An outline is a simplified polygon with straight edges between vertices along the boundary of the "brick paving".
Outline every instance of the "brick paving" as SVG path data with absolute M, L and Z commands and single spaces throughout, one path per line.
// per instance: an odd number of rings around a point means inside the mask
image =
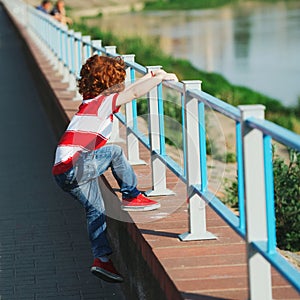
M 80 206 L 57 187 L 51 175 L 51 168 L 56 140 L 46 115 L 40 103 L 39 95 L 35 81 L 30 71 L 23 43 L 0 3 L 0 82 L 1 102 L 0 135 L 1 139 L 0 156 L 0 184 L 1 188 L 0 201 L 0 300 L 35 300 L 58 299 L 64 300 L 95 299 L 125 299 L 120 286 L 103 282 L 92 275 L 89 270 L 92 260 L 85 224 L 84 212 Z

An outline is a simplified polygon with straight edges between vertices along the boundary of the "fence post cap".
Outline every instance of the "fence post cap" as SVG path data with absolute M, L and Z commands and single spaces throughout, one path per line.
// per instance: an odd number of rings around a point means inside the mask
M 95 44 L 102 44 L 102 40 L 100 39 L 96 39 L 98 40 L 92 40 L 92 43 Z
M 135 54 L 123 54 L 121 57 L 123 58 L 125 62 L 134 62 L 135 58 Z
M 184 80 L 182 81 L 183 85 L 184 92 L 185 92 L 189 89 L 196 89 L 201 90 L 201 86 L 202 82 L 201 80 Z
M 241 117 L 243 121 L 244 120 L 250 117 L 255 117 L 259 119 L 264 119 L 265 115 L 265 111 L 266 107 L 263 105 L 259 104 L 257 105 L 239 105 L 238 107 L 241 113 Z
M 115 51 L 117 47 L 118 46 L 105 46 L 105 49 L 108 51 Z
M 203 82 L 200 80 L 182 80 L 182 83 L 186 85 L 189 84 L 200 84 Z
M 82 35 L 82 40 L 86 42 L 92 41 L 91 40 L 91 36 L 89 35 L 84 35 L 83 37 Z
M 254 104 L 256 105 L 238 105 L 238 108 L 241 109 L 239 110 L 243 112 L 254 111 L 259 111 L 264 110 L 267 108 L 263 105 L 259 104 Z
M 158 65 L 154 66 L 146 66 L 146 69 L 149 70 L 155 70 L 160 69 L 163 67 L 161 65 Z
M 75 38 L 79 38 L 80 39 L 82 37 L 82 33 L 80 32 L 74 32 L 74 36 Z

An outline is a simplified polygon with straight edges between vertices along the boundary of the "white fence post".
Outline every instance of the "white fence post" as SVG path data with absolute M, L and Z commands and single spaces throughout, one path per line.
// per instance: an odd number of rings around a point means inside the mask
M 73 45 L 72 45 L 74 53 L 73 61 L 73 65 L 74 69 L 73 68 L 74 74 L 72 81 L 73 86 L 72 87 L 75 92 L 75 96 L 73 98 L 74 101 L 79 100 L 83 99 L 82 98 L 78 91 L 77 84 L 77 80 L 79 77 L 79 75 L 82 63 L 82 33 L 80 32 L 75 32 L 74 34 Z
M 64 34 L 67 30 L 67 26 L 62 24 L 61 24 L 59 28 L 59 55 L 58 68 L 58 72 L 63 78 L 62 77 L 62 82 L 65 82 L 65 76 L 64 67 L 65 69 L 64 63 L 65 47 L 66 47 L 65 42 L 65 38 Z
M 157 86 L 148 93 L 149 120 L 149 133 L 150 143 L 151 159 L 152 181 L 152 190 L 145 191 L 147 196 L 172 195 L 175 193 L 166 187 L 166 167 L 164 163 L 160 160 L 158 156 L 153 154 L 153 150 L 154 151 L 160 152 L 160 134 L 159 127 L 160 125 L 158 111 L 158 97 Z M 148 72 L 150 72 L 161 68 L 161 66 L 148 66 L 147 68 Z
M 60 23 L 54 20 L 52 24 L 52 28 L 53 40 L 52 39 L 53 44 L 52 48 L 53 56 L 53 68 L 59 75 L 59 63 L 60 45 L 60 29 L 61 31 Z
M 74 55 L 75 68 L 74 70 L 76 82 L 79 77 L 82 61 L 82 33 L 80 32 L 75 32 L 74 35 L 75 38 L 74 43 L 74 50 L 75 57 Z M 77 84 L 76 85 L 77 87 Z
M 250 117 L 254 117 L 260 119 L 264 119 L 264 113 L 265 107 L 262 105 L 241 105 L 239 108 L 241 112 L 242 122 L 243 155 L 244 173 L 244 182 L 245 184 L 244 191 L 246 219 L 246 237 L 248 261 L 249 299 L 256 300 L 272 300 L 271 270 L 270 265 L 257 251 L 256 252 L 250 244 L 255 241 L 267 241 L 266 197 L 265 192 L 264 164 L 263 147 L 263 135 L 261 131 L 247 127 L 246 120 Z
M 74 63 L 75 65 L 74 59 L 75 61 L 75 57 L 74 50 L 75 52 L 74 34 L 74 30 L 68 30 L 67 35 L 67 42 L 66 40 L 67 46 L 67 56 L 68 76 L 68 82 L 69 86 L 67 90 L 70 91 L 75 91 L 76 87 L 76 81 L 75 74 L 73 74 L 75 68 Z
M 184 87 L 185 111 L 185 127 L 186 133 L 185 137 L 186 141 L 186 158 L 187 186 L 188 200 L 189 222 L 189 231 L 179 235 L 180 241 L 203 240 L 216 239 L 216 236 L 206 230 L 206 203 L 198 194 L 193 191 L 193 186 L 201 186 L 200 150 L 200 139 L 198 115 L 198 99 L 187 96 L 187 89 L 194 89 L 201 90 L 201 81 L 197 80 L 192 81 L 183 81 Z
M 117 47 L 115 46 L 104 46 L 106 54 L 111 54 L 113 57 L 116 53 L 116 51 Z
M 136 112 L 134 115 L 133 105 L 137 105 L 132 102 L 131 102 L 125 105 L 126 125 L 127 131 L 126 138 L 127 150 L 127 154 L 128 160 L 131 165 L 139 165 L 146 164 L 146 162 L 145 161 L 140 159 L 139 154 L 139 142 L 137 137 L 128 129 L 129 127 L 133 128 L 134 126 L 134 122 L 137 122 L 137 116 Z M 131 84 L 134 80 L 135 79 L 131 77 L 131 68 L 127 68 L 126 71 L 126 80 L 125 84 Z M 125 62 L 134 62 L 135 55 L 133 54 L 130 54 L 126 55 L 122 55 L 122 59 L 123 58 Z
M 102 48 L 102 40 L 92 40 L 91 44 L 92 43 L 93 50 L 92 48 L 93 54 L 93 55 L 95 54 L 100 55 L 102 54 L 101 50 L 97 50 L 101 48 Z
M 69 52 L 70 54 L 69 46 L 70 48 L 69 41 L 69 32 L 68 28 L 65 28 L 62 33 L 62 52 L 63 66 L 62 75 L 63 77 L 62 82 L 65 83 L 69 83 L 70 71 L 70 63 Z
M 91 56 L 92 51 L 91 46 L 91 36 L 87 36 L 89 35 L 86 36 L 82 36 L 83 47 L 82 64 L 84 64 L 85 63 L 87 59 Z
M 110 138 L 108 142 L 111 143 L 123 143 L 126 141 L 120 137 L 120 130 L 119 132 L 120 123 L 116 116 L 113 116 L 113 124 L 112 133 Z M 105 46 L 106 53 L 109 54 L 116 54 L 116 46 Z
M 49 60 L 50 64 L 52 67 L 53 71 L 56 71 L 57 64 L 56 63 L 56 57 L 55 53 L 57 40 L 56 31 L 56 24 L 55 24 L 49 20 L 48 19 L 47 25 L 48 29 L 47 40 L 48 38 L 49 56 Z

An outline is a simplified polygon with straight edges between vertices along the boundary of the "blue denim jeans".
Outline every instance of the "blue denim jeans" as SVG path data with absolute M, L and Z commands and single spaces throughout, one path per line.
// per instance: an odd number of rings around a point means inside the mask
M 98 257 L 110 254 L 112 251 L 106 236 L 106 223 L 104 202 L 102 196 L 98 181 L 98 177 L 104 173 L 111 166 L 112 172 L 119 185 L 123 198 L 128 198 L 135 197 L 141 192 L 136 188 L 137 182 L 136 177 L 132 168 L 125 157 L 121 147 L 114 145 L 106 145 L 97 150 L 81 154 L 81 155 L 72 168 L 66 172 L 55 176 L 55 180 L 62 189 L 70 194 L 80 202 L 85 209 L 86 215 L 88 232 L 94 257 Z

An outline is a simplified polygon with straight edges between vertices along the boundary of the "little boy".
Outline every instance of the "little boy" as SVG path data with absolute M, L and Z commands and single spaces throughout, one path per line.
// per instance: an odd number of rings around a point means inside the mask
M 123 278 L 116 270 L 108 256 L 112 253 L 106 234 L 105 208 L 100 188 L 98 182 L 98 177 L 110 167 L 115 178 L 119 184 L 122 195 L 122 209 L 129 211 L 147 211 L 159 208 L 160 204 L 143 196 L 137 188 L 137 182 L 136 177 L 121 148 L 116 145 L 106 145 L 112 130 L 113 114 L 119 110 L 120 106 L 144 95 L 164 80 L 178 80 L 174 74 L 159 70 L 147 74 L 126 88 L 124 84 L 126 74 L 124 61 L 120 57 L 114 58 L 95 55 L 88 59 L 82 67 L 78 84 L 79 92 L 83 97 L 83 101 L 62 137 L 56 150 L 55 163 L 52 171 L 58 185 L 81 203 L 85 209 L 89 236 L 94 259 L 91 272 L 98 277 L 109 282 L 122 282 Z

